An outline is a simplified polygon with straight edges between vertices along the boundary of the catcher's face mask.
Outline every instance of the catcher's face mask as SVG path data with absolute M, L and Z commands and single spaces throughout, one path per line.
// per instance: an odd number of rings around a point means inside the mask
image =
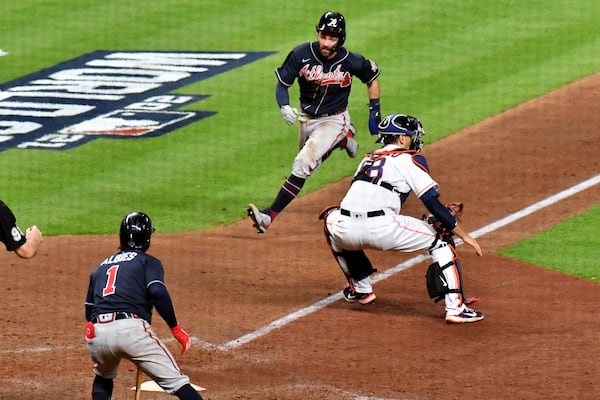
M 412 143 L 410 149 L 419 152 L 423 149 L 423 142 L 421 137 L 426 134 L 418 118 L 403 114 L 393 114 L 386 117 L 379 123 L 378 128 L 379 137 L 375 143 L 388 143 L 395 140 L 398 135 L 407 135 L 412 137 Z

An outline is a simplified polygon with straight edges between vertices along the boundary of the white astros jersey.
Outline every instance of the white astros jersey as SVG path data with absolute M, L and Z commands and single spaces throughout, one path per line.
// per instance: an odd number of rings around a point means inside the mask
M 416 251 L 429 248 L 436 238 L 436 232 L 426 221 L 410 216 L 400 214 L 401 206 L 411 191 L 419 197 L 432 188 L 437 190 L 438 184 L 429 175 L 425 158 L 416 151 L 403 149 L 393 145 L 388 145 L 369 154 L 362 161 L 355 175 L 351 186 L 340 205 L 340 209 L 328 215 L 326 221 L 328 230 L 333 240 L 342 248 L 348 250 L 356 250 L 368 248 L 380 250 Z
M 394 145 L 387 145 L 381 149 L 376 150 L 363 159 L 356 172 L 353 184 L 341 202 L 341 208 L 354 211 L 369 211 L 391 209 L 394 213 L 399 214 L 403 203 L 410 192 L 414 192 L 416 196 L 420 198 L 422 194 L 433 188 L 437 190 L 439 184 L 430 176 L 425 158 L 414 150 L 403 150 Z

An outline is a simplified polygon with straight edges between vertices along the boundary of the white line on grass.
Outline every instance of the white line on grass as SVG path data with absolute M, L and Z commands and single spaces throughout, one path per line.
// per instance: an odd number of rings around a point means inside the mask
M 496 230 L 537 211 L 543 208 L 551 205 L 600 183 L 600 174 L 589 179 L 514 213 L 506 217 L 485 226 L 469 234 L 475 238 L 479 237 Z M 271 323 L 245 335 L 217 346 L 221 350 L 227 350 L 239 347 L 269 333 L 274 330 L 312 313 L 333 303 L 342 298 L 342 294 L 339 292 L 323 299 L 309 306 L 296 311 L 272 322 Z M 373 276 L 372 281 L 374 283 L 384 280 L 429 258 L 428 255 L 418 255 L 385 271 L 378 273 Z M 462 241 L 457 240 L 457 247 Z
M 254 331 L 235 339 L 216 346 L 193 336 L 193 341 L 206 348 L 216 348 L 223 351 L 237 348 L 305 316 L 317 311 L 341 299 L 343 294 L 338 292 L 306 307 L 298 310 L 274 321 Z M 475 238 L 485 235 L 546 207 L 565 199 L 600 183 L 600 174 L 589 179 L 501 219 L 487 225 L 470 233 Z M 380 273 L 375 274 L 372 279 L 373 284 L 379 282 L 428 259 L 428 255 L 421 254 Z M 39 346 L 37 347 L 0 350 L 0 354 L 31 352 L 41 352 L 79 348 L 74 346 Z M 457 240 L 457 246 L 462 243 Z

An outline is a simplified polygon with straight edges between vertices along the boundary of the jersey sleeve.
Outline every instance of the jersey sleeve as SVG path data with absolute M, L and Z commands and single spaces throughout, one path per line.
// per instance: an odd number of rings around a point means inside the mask
M 353 67 L 354 71 L 354 75 L 360 79 L 363 83 L 367 84 L 373 81 L 379 77 L 380 73 L 379 67 L 374 61 L 367 59 L 363 56 L 359 54 L 355 53 L 350 53 L 350 61 Z
M 310 57 L 310 44 L 303 44 L 293 49 L 287 56 L 283 63 L 275 72 L 279 82 L 288 87 L 292 86 L 302 66 L 302 57 L 306 58 Z
M 148 257 L 145 268 L 145 273 L 146 287 L 149 287 L 153 284 L 158 283 L 164 286 L 164 269 L 161 261 L 154 257 L 148 255 Z
M 407 164 L 403 169 L 403 173 L 409 186 L 418 198 L 420 198 L 431 189 L 437 190 L 439 188 L 439 184 L 434 180 L 429 173 L 426 160 L 422 155 L 418 155 L 418 157 L 411 157 L 410 160 L 411 164 Z
M 170 328 L 172 328 L 177 325 L 177 321 L 171 298 L 164 282 L 164 269 L 161 262 L 156 258 L 149 256 L 148 262 L 146 266 L 146 278 L 148 291 L 152 299 L 153 304 L 156 310 Z
M 7 251 L 14 251 L 26 243 L 26 237 L 16 223 L 16 218 L 8 206 L 0 200 L 0 239 L 5 245 Z

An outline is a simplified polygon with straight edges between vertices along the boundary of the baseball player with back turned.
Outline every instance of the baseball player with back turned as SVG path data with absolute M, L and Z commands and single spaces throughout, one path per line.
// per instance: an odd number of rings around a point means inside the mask
M 20 258 L 29 259 L 35 256 L 42 242 L 42 234 L 38 227 L 34 225 L 28 228 L 24 235 L 17 224 L 15 215 L 12 211 L 4 202 L 0 200 L 0 242 L 4 243 L 7 251 L 14 251 Z
M 339 207 L 327 207 L 318 217 L 324 220 L 324 231 L 335 258 L 349 284 L 343 291 L 344 298 L 349 302 L 368 304 L 376 299 L 369 276 L 375 271 L 363 250 L 370 249 L 385 251 L 392 250 L 408 252 L 428 249 L 434 263 L 428 268 L 427 285 L 430 296 L 445 300 L 445 320 L 449 323 L 468 323 L 483 320 L 484 314 L 469 307 L 464 298 L 461 271 L 451 234 L 457 235 L 481 257 L 482 251 L 477 241 L 462 229 L 448 209 L 439 201 L 438 184 L 430 175 L 426 159 L 420 154 L 423 144 L 422 137 L 425 133 L 418 118 L 402 114 L 388 115 L 378 126 L 379 134 L 378 142 L 384 143 L 382 148 L 367 154 L 358 167 L 351 184 Z M 414 192 L 450 236 L 444 236 L 425 220 L 401 214 L 401 209 L 410 192 Z
M 110 400 L 113 392 L 113 380 L 117 374 L 119 363 L 123 358 L 128 359 L 158 384 L 161 388 L 183 400 L 203 400 L 190 384 L 189 378 L 181 372 L 173 356 L 153 331 L 151 327 L 152 310 L 153 306 L 171 329 L 173 335 L 182 346 L 182 355 L 191 347 L 191 339 L 178 323 L 170 295 L 165 285 L 163 265 L 158 259 L 146 253 L 149 247 L 154 228 L 148 215 L 140 212 L 131 212 L 123 218 L 120 228 L 120 250 L 106 259 L 91 273 L 85 304 L 85 313 L 87 321 L 85 338 L 90 355 L 95 364 L 94 369 L 96 375 L 92 387 L 92 400 Z
M 292 126 L 299 119 L 299 151 L 293 163 L 291 174 L 283 184 L 270 207 L 260 209 L 253 204 L 249 204 L 247 211 L 258 233 L 265 233 L 280 212 L 298 195 L 307 179 L 335 149 L 345 149 L 349 157 L 357 157 L 358 145 L 354 137 L 356 132 L 347 109 L 353 75 L 366 84 L 370 103 L 369 128 L 372 134 L 377 134 L 376 127 L 380 119 L 380 90 L 378 78 L 380 72 L 376 64 L 359 54 L 351 52 L 344 47 L 346 36 L 346 25 L 344 16 L 338 12 L 330 11 L 322 15 L 316 27 L 317 40 L 297 46 L 288 55 L 281 67 L 276 70 L 278 81 L 275 94 L 284 121 Z M 300 99 L 300 109 L 292 108 L 290 104 L 288 91 L 296 79 L 298 80 Z

